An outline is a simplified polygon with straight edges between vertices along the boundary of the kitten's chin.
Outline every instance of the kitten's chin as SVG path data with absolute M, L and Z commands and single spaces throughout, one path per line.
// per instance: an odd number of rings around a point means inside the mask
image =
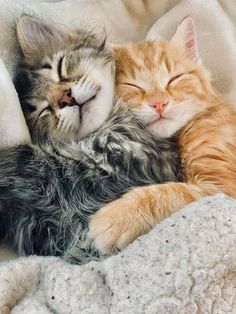
M 161 118 L 148 124 L 147 126 L 150 132 L 151 133 L 157 138 L 168 138 L 173 136 L 178 130 L 178 126 L 174 124 L 174 121 L 170 119 L 165 118 Z

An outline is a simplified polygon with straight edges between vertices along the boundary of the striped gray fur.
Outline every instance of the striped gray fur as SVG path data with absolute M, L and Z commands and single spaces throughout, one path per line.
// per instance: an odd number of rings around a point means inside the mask
M 55 143 L 42 145 L 20 146 L 0 151 L 0 202 L 1 232 L 16 249 L 20 255 L 34 254 L 63 256 L 66 260 L 79 263 L 89 259 L 91 254 L 91 247 L 90 242 L 86 240 L 86 236 L 89 216 L 105 204 L 119 197 L 131 187 L 168 181 L 176 181 L 179 163 L 175 148 L 171 142 L 166 140 L 158 141 L 152 137 L 144 127 L 134 118 L 130 112 L 116 104 L 116 108 L 100 129 L 86 138 L 60 147 Z M 93 252 L 92 257 L 96 258 L 98 252 Z
M 66 260 L 75 263 L 84 263 L 92 259 L 101 258 L 100 254 L 94 250 L 91 242 L 87 237 L 89 217 L 105 204 L 119 197 L 132 187 L 178 180 L 180 164 L 176 146 L 171 140 L 165 139 L 159 140 L 153 137 L 143 125 L 133 115 L 128 109 L 128 105 L 117 99 L 113 99 L 113 109 L 100 127 L 81 138 L 77 129 L 68 128 L 68 134 L 56 132 L 49 123 L 59 109 L 49 102 L 51 108 L 40 121 L 40 115 L 35 118 L 35 113 L 41 99 L 45 102 L 45 91 L 50 92 L 50 84 L 61 84 L 61 81 L 56 83 L 50 78 L 50 73 L 45 74 L 40 65 L 42 60 L 38 59 L 33 63 L 26 61 L 19 66 L 18 72 L 15 83 L 26 119 L 32 136 L 33 143 L 29 145 L 21 145 L 0 150 L 0 237 L 15 247 L 20 255 L 28 255 L 32 254 L 60 256 Z M 104 59 L 104 63 L 113 62 L 106 47 L 99 42 L 94 35 L 89 35 L 85 32 L 79 45 L 72 47 L 81 56 L 76 59 L 78 64 L 74 61 L 73 67 L 79 69 L 84 62 L 83 58 L 94 65 Z M 58 53 L 55 45 L 46 58 L 53 63 L 53 59 Z M 63 54 L 66 59 L 72 46 L 64 48 Z M 66 61 L 67 69 L 73 69 L 69 57 Z M 96 95 L 91 102 L 96 106 L 100 97 Z M 63 49 L 63 44 L 59 43 L 58 50 Z M 107 105 L 108 100 L 104 99 L 103 106 Z M 45 90 L 45 84 L 48 75 L 48 84 Z M 86 79 L 91 74 L 86 73 Z M 99 91 L 103 88 L 102 82 Z

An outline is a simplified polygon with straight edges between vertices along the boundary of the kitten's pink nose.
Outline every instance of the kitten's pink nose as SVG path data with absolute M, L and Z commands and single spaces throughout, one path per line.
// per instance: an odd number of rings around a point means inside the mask
M 62 96 L 59 101 L 59 104 L 60 108 L 63 108 L 67 106 L 73 106 L 77 104 L 75 100 L 71 95 L 71 90 L 69 89 L 63 92 Z
M 157 113 L 158 112 L 160 115 L 164 110 L 167 105 L 168 105 L 168 101 L 163 99 L 161 100 L 156 100 L 150 101 L 150 105 L 152 108 L 153 106 Z

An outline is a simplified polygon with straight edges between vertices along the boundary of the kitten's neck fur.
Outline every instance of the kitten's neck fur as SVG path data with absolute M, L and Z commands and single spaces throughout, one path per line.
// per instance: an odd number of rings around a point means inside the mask
M 197 128 L 197 124 L 202 121 L 209 122 L 211 118 L 212 120 L 213 118 L 212 123 L 221 125 L 223 123 L 221 122 L 225 120 L 225 117 L 233 115 L 236 113 L 236 110 L 233 105 L 229 103 L 219 95 L 216 93 L 212 95 L 207 95 L 204 101 L 200 102 L 202 103 L 194 104 L 199 107 L 200 107 L 199 112 L 182 128 L 178 131 L 175 137 L 178 142 L 179 138 L 185 134 L 190 130 Z M 206 126 L 207 128 L 207 124 L 206 122 Z
M 234 176 L 235 162 L 235 147 L 231 140 L 235 138 L 236 132 L 235 128 L 236 114 L 236 110 L 234 106 L 228 103 L 220 97 L 210 98 L 207 108 L 202 112 L 197 115 L 178 133 L 177 140 L 180 149 L 180 153 L 183 166 L 183 171 L 184 181 L 193 182 L 201 186 L 204 193 L 210 195 L 219 192 L 223 192 L 233 197 L 236 197 L 236 191 L 234 185 L 228 183 L 234 180 Z M 222 172 L 222 176 L 218 174 Z M 208 190 L 207 186 L 211 187 Z

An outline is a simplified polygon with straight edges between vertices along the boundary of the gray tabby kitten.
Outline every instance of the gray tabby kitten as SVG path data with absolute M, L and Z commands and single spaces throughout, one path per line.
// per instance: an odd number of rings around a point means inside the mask
M 84 262 L 88 259 L 98 257 L 99 253 L 92 250 L 92 246 L 87 237 L 89 217 L 103 205 L 119 197 L 131 187 L 161 182 L 177 180 L 179 161 L 175 145 L 169 140 L 156 140 L 139 121 L 135 119 L 125 105 L 119 100 L 113 98 L 114 78 L 114 63 L 111 53 L 107 48 L 105 42 L 92 33 L 83 30 L 71 32 L 49 25 L 39 19 L 23 16 L 17 24 L 17 35 L 25 60 L 20 66 L 15 80 L 15 84 L 32 138 L 32 145 L 24 145 L 0 150 L 0 225 L 1 235 L 15 247 L 20 255 L 36 254 L 61 256 L 68 261 L 79 263 Z

